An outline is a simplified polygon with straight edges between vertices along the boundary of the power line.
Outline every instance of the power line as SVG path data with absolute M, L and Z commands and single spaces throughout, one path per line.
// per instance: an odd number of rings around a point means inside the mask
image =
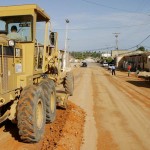
M 88 51 L 92 52 L 97 51 L 103 51 L 111 49 L 114 49 L 115 47 L 116 46 L 112 46 L 110 47 L 106 47 L 94 49 L 90 50 L 92 49 L 88 50 L 82 50 L 82 52 L 87 52 Z
M 123 11 L 128 12 L 132 12 L 132 13 L 137 11 L 131 11 L 127 10 L 114 7 L 109 6 L 95 2 L 90 1 L 86 0 L 80 0 L 86 2 L 87 3 L 95 5 L 104 7 L 115 10 Z
M 124 11 L 128 11 L 126 10 L 122 9 L 108 6 L 106 5 L 95 2 L 90 1 L 86 0 L 80 0 L 86 2 L 87 3 L 95 5 L 104 7 L 117 10 Z
M 87 28 L 77 28 L 67 29 L 70 30 L 91 30 L 104 29 L 117 28 L 127 28 L 139 26 L 150 25 L 150 23 L 148 24 L 142 24 L 136 25 L 138 24 L 134 25 L 120 26 L 118 26 L 114 27 L 116 26 L 112 27 L 93 27 L 89 28 L 91 27 Z M 61 29 L 57 28 L 53 30 L 66 30 L 62 28 L 63 29 Z
M 112 47 L 106 47 L 100 48 L 89 50 L 84 50 L 81 52 L 92 51 L 104 51 L 105 50 L 117 48 L 114 46 L 110 46 Z M 150 37 L 150 35 L 147 36 L 147 37 L 138 44 L 132 47 L 125 49 L 128 50 L 132 49 L 136 47 L 136 48 Z M 148 46 L 147 45 L 147 47 L 148 47 Z
M 127 49 L 127 50 L 132 49 L 139 46 L 141 44 L 145 41 L 150 37 L 150 35 L 147 36 L 147 37 L 138 44 L 132 47 Z
M 148 35 L 144 40 L 140 42 L 137 46 L 144 42 L 145 41 L 150 37 L 150 35 Z

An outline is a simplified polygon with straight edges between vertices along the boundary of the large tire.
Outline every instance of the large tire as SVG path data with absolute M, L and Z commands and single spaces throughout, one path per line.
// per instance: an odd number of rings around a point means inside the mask
M 36 86 L 34 85 L 24 89 L 21 94 L 17 107 L 17 117 L 19 133 L 21 140 L 23 140 L 25 142 L 37 142 L 40 140 L 44 133 L 44 130 L 46 118 L 46 105 L 42 88 L 40 86 Z
M 70 95 L 71 97 L 73 95 L 74 85 L 74 81 L 73 74 L 70 72 L 68 72 L 67 71 L 66 76 L 64 80 L 64 86 L 66 93 Z
M 46 101 L 46 123 L 47 123 L 51 122 L 50 123 L 54 121 L 56 117 L 56 94 L 54 81 L 49 79 L 46 79 L 44 80 L 39 84 L 42 88 L 44 92 L 44 96 Z

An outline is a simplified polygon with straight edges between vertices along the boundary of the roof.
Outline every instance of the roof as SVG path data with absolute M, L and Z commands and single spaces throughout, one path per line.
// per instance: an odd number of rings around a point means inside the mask
M 146 52 L 141 55 L 147 56 L 150 56 L 150 52 Z
M 22 15 L 29 15 L 34 13 L 35 12 L 37 13 L 38 19 L 37 17 L 38 21 L 46 21 L 50 20 L 50 18 L 47 14 L 47 13 L 44 12 L 44 9 L 40 8 L 38 5 L 34 4 L 26 4 L 24 5 L 20 5 L 4 6 L 0 6 L 0 16 L 7 16 Z
M 141 51 L 131 51 L 126 53 L 120 54 L 118 55 L 123 57 L 126 56 L 136 56 L 134 55 L 138 56 L 136 55 L 141 55 L 145 52 Z

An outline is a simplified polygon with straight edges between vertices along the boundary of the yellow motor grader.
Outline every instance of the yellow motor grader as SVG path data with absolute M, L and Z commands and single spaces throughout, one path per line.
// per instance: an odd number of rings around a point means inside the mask
M 29 5 L 7 6 L 0 6 L 0 123 L 1 123 L 8 119 L 17 124 L 19 131 L 20 138 L 25 142 L 38 142 L 44 134 L 44 129 L 45 123 L 49 123 L 54 121 L 56 116 L 56 104 L 60 103 L 66 107 L 66 100 L 68 96 L 73 94 L 73 77 L 71 72 L 66 72 L 62 71 L 62 64 L 63 57 L 60 57 L 60 52 L 58 49 L 58 44 L 57 40 L 58 36 L 56 32 L 52 32 L 51 29 L 50 17 L 38 6 L 34 4 Z M 65 89 L 65 94 L 61 96 L 56 90 L 56 86 L 62 84 Z M 16 30 L 16 33 L 12 33 L 12 26 L 15 26 Z

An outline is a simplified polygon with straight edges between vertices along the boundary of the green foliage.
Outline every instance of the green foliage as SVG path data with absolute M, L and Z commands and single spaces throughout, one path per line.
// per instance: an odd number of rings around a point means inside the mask
M 114 60 L 110 57 L 109 57 L 105 60 L 109 63 L 113 61 Z
M 75 58 L 76 59 L 80 59 L 81 60 L 85 59 L 89 57 L 91 57 L 95 59 L 95 57 L 98 61 L 102 62 L 106 62 L 110 63 L 114 61 L 111 57 L 105 58 L 107 57 L 102 57 L 101 53 L 100 52 L 92 51 L 81 52 L 77 52 L 73 51 L 74 52 L 70 52 L 71 56 Z
M 87 52 L 89 51 L 83 52 L 76 52 L 74 51 L 70 53 L 72 57 L 74 57 L 76 59 L 85 59 L 89 57 L 96 58 L 100 58 L 101 57 L 101 53 L 99 52 L 94 51 L 96 52 L 89 52 L 91 51 Z
M 144 51 L 145 51 L 145 47 L 142 46 L 137 49 L 137 50 Z

